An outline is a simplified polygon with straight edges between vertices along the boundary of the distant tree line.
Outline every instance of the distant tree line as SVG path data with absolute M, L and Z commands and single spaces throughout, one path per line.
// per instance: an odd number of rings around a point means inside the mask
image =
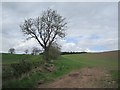
M 61 55 L 72 54 L 83 54 L 88 52 L 61 52 Z
M 72 54 L 83 54 L 88 52 L 60 52 L 61 55 Z M 42 52 L 39 54 L 44 54 Z
M 73 52 L 75 51 L 71 52 L 60 52 L 60 48 L 56 46 L 59 46 L 54 44 L 53 44 L 50 49 L 50 57 L 53 57 L 54 55 L 54 57 L 58 55 L 62 55 L 71 54 L 81 54 L 88 53 L 84 51 L 82 52 Z M 36 47 L 33 47 L 31 53 L 31 55 L 43 55 L 44 54 L 43 51 Z M 10 48 L 8 51 L 9 53 L 14 54 L 15 54 L 15 49 L 14 48 Z M 27 53 L 28 55 L 29 50 L 27 49 L 24 51 L 26 55 Z
M 40 48 L 34 47 L 33 46 L 31 53 L 33 55 L 38 55 L 43 51 L 39 49 Z M 13 54 L 15 54 L 16 49 L 14 48 L 10 48 L 8 51 L 8 53 Z M 27 49 L 25 49 L 23 54 L 27 54 L 31 52 Z

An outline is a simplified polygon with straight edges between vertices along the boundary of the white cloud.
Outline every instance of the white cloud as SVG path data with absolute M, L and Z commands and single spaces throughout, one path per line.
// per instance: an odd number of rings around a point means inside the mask
M 36 47 L 42 50 L 42 48 L 35 39 L 29 39 L 31 40 L 27 40 L 22 42 L 18 42 L 18 45 L 17 45 L 13 47 L 17 50 L 15 51 L 18 51 L 22 53 L 25 53 L 23 52 L 27 49 L 28 49 L 30 54 L 31 52 L 33 47 Z

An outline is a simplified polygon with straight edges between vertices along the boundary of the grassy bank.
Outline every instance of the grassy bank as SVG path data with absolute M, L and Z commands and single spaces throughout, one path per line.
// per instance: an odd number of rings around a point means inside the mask
M 60 77 L 72 71 L 73 70 L 79 69 L 85 67 L 98 67 L 103 68 L 109 71 L 114 79 L 118 79 L 118 70 L 117 72 L 118 66 L 118 59 L 117 52 L 109 52 L 105 53 L 93 53 L 77 54 L 63 55 L 53 62 L 56 67 L 56 71 L 52 72 L 46 72 L 48 71 L 42 72 L 40 72 L 38 71 L 29 75 L 29 76 L 26 75 L 21 79 L 8 80 L 4 81 L 3 79 L 3 87 L 21 87 L 34 87 L 38 84 L 39 83 L 37 82 L 41 80 L 45 82 L 43 83 L 48 83 L 52 81 L 53 81 L 59 77 Z M 8 65 L 13 63 L 17 63 L 19 60 L 24 58 L 25 59 L 30 61 L 28 62 L 35 62 L 42 61 L 42 60 L 41 56 L 37 55 L 38 56 L 28 55 L 24 55 L 12 54 L 14 55 L 8 54 L 3 54 L 2 60 L 3 64 Z

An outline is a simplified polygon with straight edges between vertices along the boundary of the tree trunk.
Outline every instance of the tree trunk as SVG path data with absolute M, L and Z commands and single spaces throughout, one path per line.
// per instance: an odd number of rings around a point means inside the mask
M 46 47 L 44 51 L 44 59 L 47 61 L 51 60 L 49 58 L 49 47 Z

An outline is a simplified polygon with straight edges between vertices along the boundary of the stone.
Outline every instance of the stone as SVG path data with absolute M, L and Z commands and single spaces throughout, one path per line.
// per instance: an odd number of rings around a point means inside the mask
M 38 81 L 38 83 L 39 85 L 45 83 L 43 82 L 45 81 L 42 80 Z

